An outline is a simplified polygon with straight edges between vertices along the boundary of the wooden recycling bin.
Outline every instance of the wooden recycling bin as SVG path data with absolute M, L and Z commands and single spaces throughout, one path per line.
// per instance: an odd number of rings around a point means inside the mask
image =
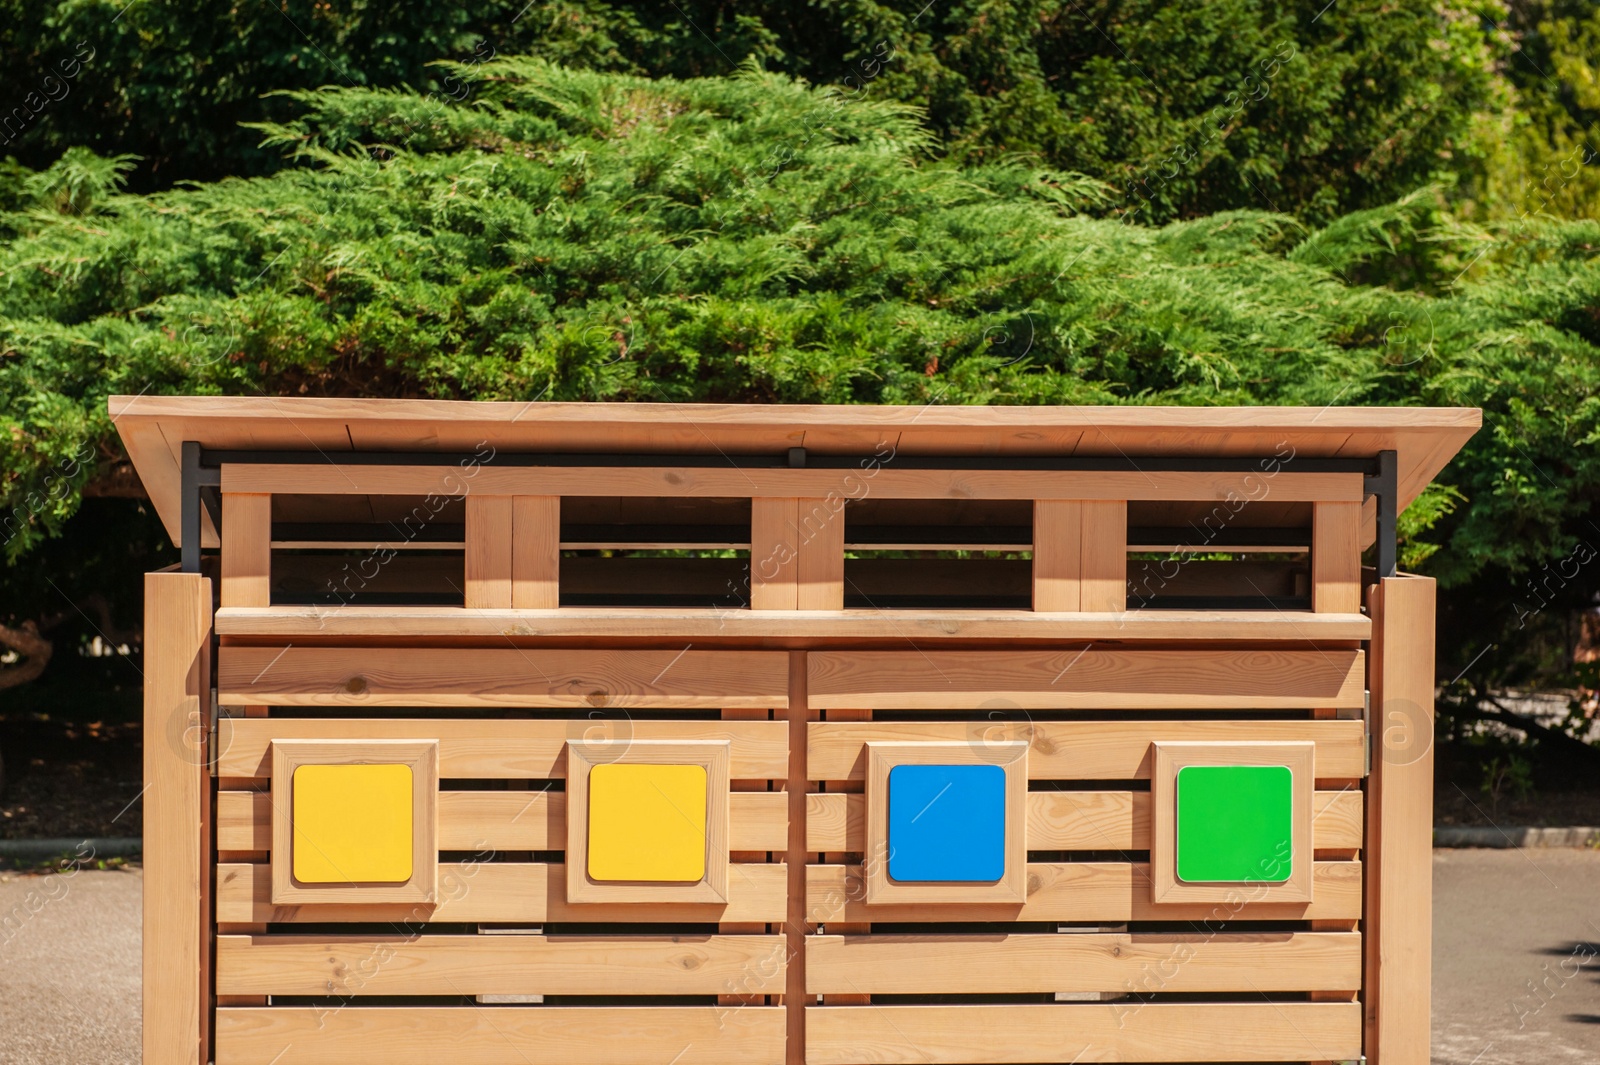
M 1395 519 L 1480 425 L 1479 411 L 1430 409 L 827 407 L 545 404 L 136 397 L 110 401 L 120 433 L 184 561 L 146 580 L 144 1060 L 149 1065 L 605 1063 L 611 1065 L 1272 1061 L 1424 1065 L 1428 1058 L 1434 582 L 1396 573 Z

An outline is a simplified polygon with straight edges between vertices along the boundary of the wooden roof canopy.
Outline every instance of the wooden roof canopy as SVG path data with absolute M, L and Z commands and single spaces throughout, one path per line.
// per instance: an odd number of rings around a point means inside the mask
M 472 452 L 487 442 L 498 453 L 581 453 L 780 457 L 793 447 L 821 456 L 870 455 L 887 447 L 904 456 L 1012 459 L 1062 457 L 1258 458 L 1280 454 L 1286 444 L 1296 457 L 1370 459 L 1387 449 L 1397 452 L 1398 509 L 1409 505 L 1481 425 L 1481 411 L 1471 408 L 1372 407 L 918 406 L 542 403 L 361 399 L 121 396 L 109 399 L 109 411 L 149 495 L 174 542 L 179 544 L 183 441 L 195 441 L 207 450 L 304 452 L 324 462 L 342 452 Z M 1369 498 L 1365 537 L 1370 544 L 1374 527 Z M 207 544 L 215 535 L 207 522 Z

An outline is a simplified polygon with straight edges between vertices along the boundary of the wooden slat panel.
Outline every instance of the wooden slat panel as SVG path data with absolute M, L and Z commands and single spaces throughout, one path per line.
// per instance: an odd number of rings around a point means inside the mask
M 1118 791 L 1045 791 L 1029 793 L 1027 811 L 1027 841 L 1029 850 L 1149 850 L 1151 835 L 1151 798 L 1148 792 Z M 813 793 L 807 796 L 806 851 L 865 852 L 865 797 L 859 794 Z M 1358 790 L 1316 792 L 1314 800 L 1314 848 L 1333 850 L 1360 850 L 1363 840 L 1363 796 Z
M 1057 651 L 823 651 L 809 655 L 809 696 L 813 707 L 870 707 L 874 709 L 967 709 L 994 706 L 999 699 L 1027 709 L 1073 708 L 1224 709 L 1363 707 L 1365 683 L 1363 652 L 1352 650 L 1067 650 Z
M 223 935 L 217 938 L 216 978 L 218 994 L 239 994 L 364 996 L 368 995 L 711 994 L 736 986 L 758 993 L 782 990 L 785 960 L 784 937 L 759 935 L 592 936 Z
M 814 936 L 807 939 L 807 991 L 812 993 L 851 992 L 875 994 L 1006 993 L 1093 991 L 1142 994 L 1191 992 L 1352 991 L 1361 983 L 1361 937 L 1359 933 L 1276 932 L 1247 934 L 918 935 Z
M 781 652 L 639 650 L 625 651 L 409 648 L 401 649 L 290 647 L 223 647 L 218 672 L 219 699 L 224 705 L 265 704 L 307 706 L 441 706 L 718 708 L 729 707 L 781 708 L 787 701 L 786 659 Z
M 472 493 L 465 500 L 465 541 L 464 604 L 467 609 L 506 609 L 512 607 L 512 498 L 504 495 L 495 496 Z
M 795 529 L 798 501 L 793 498 L 758 498 L 752 500 L 749 603 L 753 610 L 795 610 L 798 604 L 798 552 Z
M 325 1065 L 329 1062 L 381 1062 L 385 1065 L 500 1065 L 540 1062 L 572 1065 L 776 1065 L 782 1063 L 785 1025 L 782 1008 L 652 1007 L 403 1007 L 364 1008 L 284 1007 L 217 1009 L 216 1065 Z
M 1242 1003 L 1208 1004 L 1134 1002 L 1105 1004 L 818 1007 L 807 1009 L 808 1065 L 849 1065 L 866 1060 L 881 1065 L 982 1065 L 1054 1061 L 1187 1062 L 1290 1061 L 1355 1059 L 1361 1055 L 1360 1007 L 1353 1003 Z
M 218 864 L 216 921 L 227 924 L 269 923 L 378 922 L 408 925 L 430 922 L 520 922 L 629 922 L 652 923 L 741 921 L 782 923 L 786 913 L 786 866 L 781 864 L 735 864 L 730 866 L 728 904 L 667 903 L 645 906 L 622 904 L 569 904 L 566 900 L 565 868 L 561 865 L 465 861 L 439 865 L 440 902 L 431 910 L 404 905 L 332 905 L 274 906 L 270 900 L 270 867 L 266 864 Z
M 224 494 L 222 498 L 222 521 L 220 560 L 220 604 L 229 607 L 267 607 L 270 603 L 271 557 L 271 496 L 258 494 Z
M 689 497 L 704 496 L 824 498 L 832 493 L 849 498 L 860 496 L 863 479 L 859 471 L 817 468 L 627 467 L 530 467 L 484 466 L 476 472 L 474 492 L 511 495 L 584 495 L 602 491 L 609 496 L 652 497 Z M 885 465 L 869 481 L 873 499 L 1006 499 L 1071 498 L 1087 500 L 1223 500 L 1252 495 L 1246 483 L 1258 479 L 1250 473 L 933 470 L 897 468 Z M 361 465 L 223 464 L 223 491 L 360 495 L 419 495 L 448 491 L 454 467 Z M 1281 472 L 1271 482 L 1272 499 L 1285 502 L 1334 500 L 1361 501 L 1363 488 L 1361 474 Z
M 1362 864 L 1356 861 L 1316 862 L 1313 903 L 1185 903 L 1158 905 L 1153 903 L 1147 863 L 1029 863 L 1029 898 L 1022 905 L 868 905 L 864 902 L 860 866 L 812 865 L 807 867 L 807 921 L 811 923 L 842 921 L 909 922 L 967 921 L 1059 921 L 1118 923 L 1133 920 L 1277 920 L 1358 919 L 1362 911 Z
M 1000 740 L 1029 739 L 1028 773 L 1031 779 L 1082 780 L 1148 779 L 1151 771 L 1151 743 L 1158 739 L 1171 742 L 1224 741 L 1316 742 L 1315 769 L 1318 779 L 1353 780 L 1365 774 L 1362 721 L 1305 721 L 1191 720 L 1183 721 L 1093 721 L 977 722 L 819 722 L 808 725 L 808 773 L 812 780 L 865 780 L 864 744 L 869 741 L 890 742 L 967 741 L 981 750 Z
M 1083 505 L 1083 519 L 1081 557 L 1081 609 L 1088 611 L 1122 611 L 1127 606 L 1127 505 L 1124 500 L 1086 501 Z
M 819 604 L 794 613 L 769 614 L 706 608 L 568 608 L 485 615 L 450 607 L 418 606 L 373 607 L 347 606 L 333 612 L 310 607 L 234 608 L 218 611 L 216 631 L 225 636 L 272 637 L 458 637 L 505 640 L 523 632 L 540 637 L 655 638 L 666 630 L 694 640 L 704 638 L 883 639 L 887 620 L 884 611 L 865 609 L 823 613 L 829 607 Z M 918 609 L 892 612 L 894 639 L 923 642 L 955 639 L 1150 640 L 1365 640 L 1372 634 L 1370 620 L 1359 614 L 1318 614 L 1307 611 L 1206 611 L 1142 610 L 1109 614 L 1057 613 L 1019 611 Z
M 1361 504 L 1355 502 L 1313 503 L 1311 574 L 1313 611 L 1321 613 L 1347 613 L 1359 611 L 1361 601 L 1360 578 L 1360 542 Z
M 556 496 L 525 496 L 513 496 L 512 607 L 519 609 L 556 609 L 559 603 L 559 580 L 560 498 Z
M 1083 505 L 1080 501 L 1040 499 L 1035 502 L 1032 557 L 1033 607 L 1035 611 L 1081 611 L 1081 554 Z
M 144 653 L 143 754 L 145 780 L 143 828 L 144 852 L 151 864 L 144 877 L 142 925 L 143 1005 L 143 1061 L 195 1065 L 205 1062 L 205 1004 L 209 983 L 206 923 L 209 888 L 208 762 L 207 737 L 211 581 L 197 574 L 155 573 L 145 574 Z
M 273 739 L 437 739 L 440 744 L 440 778 L 562 779 L 566 772 L 565 745 L 569 740 L 582 738 L 593 722 L 585 720 L 432 720 L 268 718 L 230 720 L 222 728 L 216 772 L 219 777 L 260 778 L 270 776 L 269 746 Z M 618 740 L 725 740 L 731 742 L 731 774 L 740 779 L 782 779 L 787 771 L 787 729 L 783 721 L 638 721 L 624 722 L 626 736 Z
M 445 851 L 515 851 L 564 849 L 566 842 L 566 794 L 547 791 L 442 791 L 438 797 L 438 847 Z M 737 851 L 784 851 L 787 833 L 787 796 L 778 792 L 735 792 L 730 797 L 730 849 Z M 218 795 L 216 821 L 217 849 L 224 851 L 271 851 L 272 799 L 267 793 L 222 790 Z
M 842 498 L 828 499 L 807 498 L 798 500 L 797 529 L 799 535 L 798 606 L 800 610 L 827 611 L 842 611 L 844 600 L 844 547 L 846 521 Z

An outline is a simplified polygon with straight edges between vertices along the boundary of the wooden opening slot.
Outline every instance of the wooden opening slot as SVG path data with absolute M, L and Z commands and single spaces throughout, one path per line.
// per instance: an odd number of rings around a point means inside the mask
M 273 495 L 272 506 L 270 597 L 273 605 L 361 606 L 462 605 L 464 598 L 465 497 L 436 493 L 426 496 Z
M 648 498 L 564 497 L 561 502 L 560 557 L 560 606 L 747 607 L 750 596 L 751 501 L 746 499 L 703 497 Z
M 1311 580 L 1312 504 L 1245 499 L 1181 502 L 1129 502 L 1127 553 L 1127 609 L 1220 610 L 1311 610 Z
M 1032 602 L 1033 503 L 1025 500 L 869 499 L 849 502 L 845 508 L 844 603 L 845 608 L 953 608 L 1030 609 Z

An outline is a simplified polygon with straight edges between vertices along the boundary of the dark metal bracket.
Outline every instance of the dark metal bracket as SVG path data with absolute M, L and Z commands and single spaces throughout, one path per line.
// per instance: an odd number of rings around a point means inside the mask
M 1376 471 L 1367 473 L 1364 479 L 1364 495 L 1376 498 L 1377 508 L 1376 567 L 1379 578 L 1396 576 L 1397 570 L 1397 452 L 1393 450 L 1382 450 L 1376 456 Z

